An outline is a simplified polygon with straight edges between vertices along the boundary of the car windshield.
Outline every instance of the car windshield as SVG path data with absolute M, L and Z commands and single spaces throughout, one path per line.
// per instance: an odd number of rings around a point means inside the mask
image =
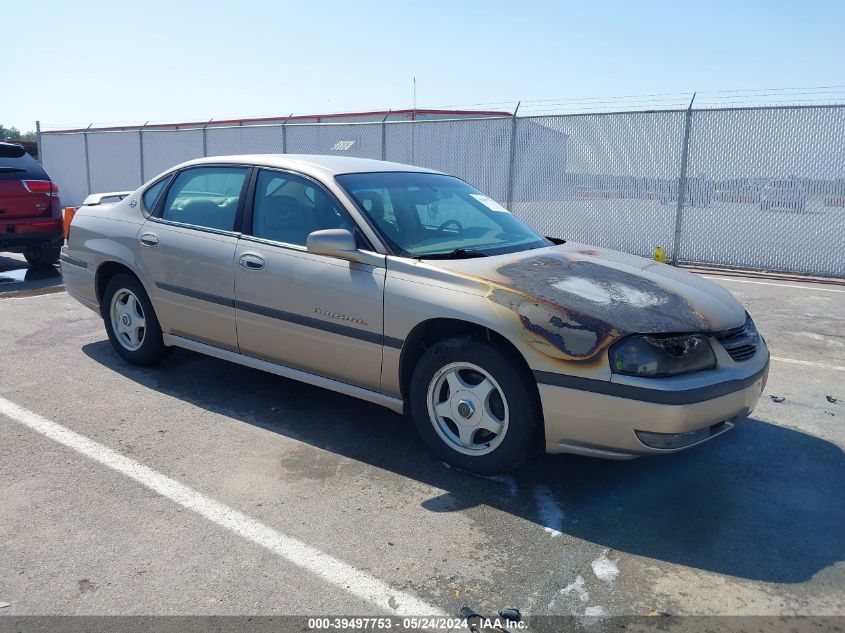
M 399 255 L 424 258 L 462 258 L 501 254 L 548 246 L 553 244 L 530 229 L 499 204 L 458 178 L 438 174 L 414 172 L 376 172 L 339 175 L 336 179 L 374 224 L 393 251 Z

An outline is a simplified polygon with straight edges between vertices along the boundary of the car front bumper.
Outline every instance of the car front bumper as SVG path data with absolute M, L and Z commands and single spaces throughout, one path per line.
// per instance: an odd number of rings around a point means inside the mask
M 769 352 L 761 338 L 759 350 L 741 369 L 742 375 L 737 379 L 735 370 L 729 380 L 687 390 L 627 388 L 605 389 L 601 391 L 616 391 L 625 395 L 611 395 L 572 386 L 538 384 L 545 422 L 546 453 L 573 453 L 611 459 L 628 459 L 647 454 L 667 454 L 693 447 L 730 429 L 753 411 L 766 384 L 769 368 Z

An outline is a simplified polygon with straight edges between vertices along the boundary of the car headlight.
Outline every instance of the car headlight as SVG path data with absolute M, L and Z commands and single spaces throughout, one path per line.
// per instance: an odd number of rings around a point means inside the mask
M 703 335 L 634 335 L 621 340 L 610 349 L 609 356 L 612 373 L 649 377 L 670 376 L 695 372 L 715 367 L 716 359 L 708 338 Z

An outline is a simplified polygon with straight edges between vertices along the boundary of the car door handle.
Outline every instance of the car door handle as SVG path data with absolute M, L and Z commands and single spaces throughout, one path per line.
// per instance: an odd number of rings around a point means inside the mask
M 154 247 L 158 245 L 159 241 L 158 237 L 155 235 L 150 233 L 146 233 L 141 235 L 139 240 L 142 245 L 150 247 Z
M 265 266 L 265 260 L 257 255 L 245 254 L 240 257 L 239 262 L 242 267 L 248 270 L 262 270 Z

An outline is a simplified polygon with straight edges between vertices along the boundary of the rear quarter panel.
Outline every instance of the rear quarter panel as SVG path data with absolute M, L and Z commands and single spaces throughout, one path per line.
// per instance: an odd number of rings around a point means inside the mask
M 137 235 L 146 220 L 138 207 L 133 208 L 128 206 L 128 200 L 112 206 L 96 207 L 81 207 L 71 222 L 68 241 L 64 253 L 69 256 L 87 263 L 88 276 L 83 278 L 76 274 L 65 274 L 65 284 L 68 291 L 89 301 L 98 302 L 95 280 L 96 272 L 104 263 L 115 262 L 124 265 L 136 274 L 149 293 L 149 288 L 139 273 L 136 262 Z

